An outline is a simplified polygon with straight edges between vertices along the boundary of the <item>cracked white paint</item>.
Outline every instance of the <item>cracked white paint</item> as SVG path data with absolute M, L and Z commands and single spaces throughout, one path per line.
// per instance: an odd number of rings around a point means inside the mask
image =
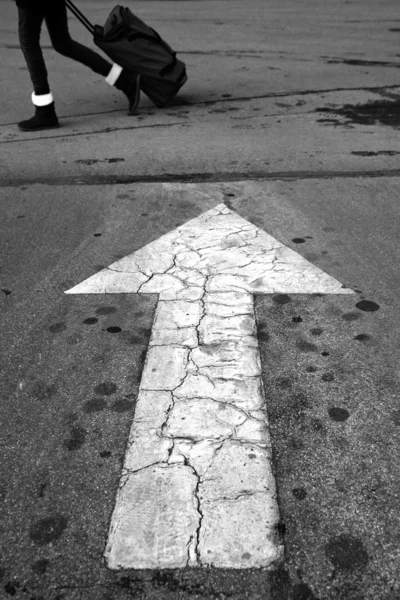
M 282 549 L 277 534 L 279 517 L 274 479 L 271 468 L 271 453 L 255 323 L 253 295 L 263 293 L 351 293 L 337 281 L 273 238 L 222 205 L 218 206 L 100 272 L 66 293 L 158 293 L 159 298 L 132 428 L 105 554 L 108 566 L 113 569 L 130 568 L 182 568 L 186 566 L 213 566 L 223 568 L 267 567 L 282 555 Z

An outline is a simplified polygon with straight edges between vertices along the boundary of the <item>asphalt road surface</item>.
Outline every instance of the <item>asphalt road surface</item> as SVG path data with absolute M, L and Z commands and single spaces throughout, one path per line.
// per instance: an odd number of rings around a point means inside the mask
M 395 0 L 316 1 L 140 0 L 131 8 L 170 42 L 187 64 L 189 80 L 175 101 L 161 111 L 143 96 L 137 115 L 128 118 L 124 98 L 88 70 L 53 53 L 45 31 L 42 40 L 62 128 L 33 134 L 19 132 L 16 123 L 30 114 L 30 84 L 16 35 L 16 11 L 13 2 L 2 2 L 1 36 L 2 108 L 0 128 L 0 321 L 1 329 L 0 598 L 22 600 L 212 600 L 395 600 L 400 597 L 399 448 L 400 435 L 399 372 L 400 155 L 399 12 Z M 251 336 L 256 345 L 265 401 L 265 426 L 279 512 L 271 539 L 280 553 L 268 566 L 226 568 L 207 563 L 196 550 L 197 565 L 165 568 L 169 553 L 150 568 L 108 568 L 104 555 L 131 431 L 161 295 L 108 289 L 101 293 L 64 294 L 79 283 L 222 204 L 337 281 L 343 293 L 289 291 L 288 283 L 254 295 L 256 329 Z M 94 21 L 103 22 L 110 7 L 106 2 L 81 1 L 82 8 Z M 81 25 L 71 20 L 71 33 L 83 43 L 93 43 Z M 251 535 L 242 557 L 245 562 L 253 553 Z M 220 351 L 218 344 L 202 344 L 209 353 Z M 287 283 L 296 277 L 283 266 Z

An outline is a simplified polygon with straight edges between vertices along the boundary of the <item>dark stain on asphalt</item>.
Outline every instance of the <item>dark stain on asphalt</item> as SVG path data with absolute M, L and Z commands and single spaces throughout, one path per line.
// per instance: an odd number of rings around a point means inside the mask
M 356 304 L 356 307 L 360 310 L 368 312 L 373 312 L 379 310 L 380 306 L 376 303 L 372 301 L 366 300 L 362 300 Z
M 270 335 L 268 332 L 264 331 L 258 331 L 257 333 L 257 337 L 259 341 L 265 342 L 269 342 L 270 340 Z
M 33 542 L 38 545 L 45 545 L 55 541 L 55 540 L 59 539 L 67 527 L 68 519 L 62 515 L 56 513 L 56 515 L 39 520 L 30 527 L 29 535 Z
M 105 450 L 107 451 L 101 451 L 99 454 L 101 458 L 110 458 L 112 455 L 112 453 L 113 452 Z
M 310 333 L 314 336 L 319 336 L 323 333 L 323 329 L 319 328 L 312 328 L 310 331 Z
M 349 322 L 358 320 L 360 318 L 360 314 L 355 312 L 350 312 L 348 313 L 344 313 L 342 316 L 343 320 Z
M 370 341 L 372 338 L 373 337 L 367 334 L 359 334 L 355 336 L 354 337 L 353 339 L 364 343 Z
M 75 164 L 91 165 L 103 162 L 111 164 L 114 163 L 120 162 L 124 162 L 126 160 L 123 158 L 111 158 L 107 159 L 102 159 L 104 160 L 98 159 L 79 159 L 73 162 L 77 163 Z
M 32 569 L 36 574 L 41 575 L 45 574 L 49 564 L 49 560 L 45 559 L 39 559 L 32 564 Z
M 224 113 L 229 112 L 242 110 L 240 108 L 236 107 L 229 107 L 227 108 L 215 109 L 208 111 L 209 114 L 214 113 Z
M 377 156 L 381 155 L 392 156 L 400 154 L 400 152 L 394 151 L 378 151 L 374 152 L 370 151 L 352 151 L 351 154 L 359 156 L 368 157 Z
M 98 159 L 79 159 L 74 162 L 77 164 L 91 165 L 100 162 Z
M 314 366 L 309 366 L 306 368 L 306 372 L 313 373 L 317 372 L 318 368 Z
M 43 498 L 45 494 L 45 491 L 48 485 L 48 484 L 46 481 L 39 486 L 38 496 L 41 498 Z
M 99 395 L 104 395 L 106 396 L 114 394 L 117 390 L 117 385 L 114 383 L 110 381 L 106 381 L 97 385 L 94 389 L 94 392 Z
M 10 295 L 12 292 L 10 290 L 3 288 L 1 288 L 1 290 L 5 295 L 6 296 Z
M 292 493 L 295 498 L 299 500 L 303 500 L 307 497 L 307 493 L 305 489 L 301 487 L 297 488 L 292 489 Z
M 117 312 L 117 310 L 115 307 L 111 306 L 107 306 L 105 307 L 101 307 L 97 309 L 95 311 L 97 315 L 106 315 L 113 314 Z
M 382 125 L 396 127 L 400 126 L 400 101 L 384 101 L 383 100 L 363 104 L 353 105 L 347 104 L 339 108 L 335 108 L 321 107 L 316 109 L 316 112 L 333 114 L 343 116 L 346 120 L 345 124 L 351 123 L 359 125 Z
M 234 207 L 230 199 L 225 195 L 224 198 L 224 202 L 225 206 L 227 206 L 230 210 L 234 210 Z
M 69 451 L 75 451 L 81 448 L 85 442 L 86 436 L 86 431 L 81 425 L 76 425 L 71 428 L 70 433 L 70 437 L 64 440 L 63 444 L 65 448 Z
M 57 392 L 57 386 L 54 384 L 47 385 L 43 380 L 37 380 L 33 385 L 32 391 L 32 395 L 38 400 L 47 400 L 53 397 Z
M 325 61 L 329 64 L 346 64 L 350 66 L 385 67 L 389 67 L 400 68 L 399 63 L 394 62 L 380 61 L 376 61 L 357 59 L 329 59 Z
M 126 412 L 132 410 L 134 406 L 134 402 L 125 399 L 121 399 L 114 402 L 111 407 L 111 410 L 118 413 Z
M 87 325 L 91 325 L 97 323 L 98 321 L 98 319 L 94 317 L 90 317 L 83 320 L 83 323 Z
M 17 588 L 21 585 L 19 583 L 14 581 L 13 583 L 9 582 L 7 582 L 7 583 L 4 587 L 5 592 L 10 596 L 14 596 L 17 592 Z
M 348 410 L 340 407 L 333 407 L 328 410 L 328 413 L 331 419 L 338 422 L 343 422 L 347 420 L 349 418 L 350 414 Z
M 121 332 L 123 330 L 120 327 L 116 326 L 111 326 L 107 328 L 107 332 L 114 334 Z
M 142 597 L 145 592 L 145 588 L 142 580 L 140 577 L 123 575 L 117 580 L 116 585 L 121 588 L 128 591 L 129 596 L 133 598 L 138 598 Z
M 49 327 L 49 331 L 53 333 L 58 333 L 66 330 L 67 328 L 67 326 L 65 322 L 58 322 L 53 324 Z
M 303 352 L 314 352 L 318 350 L 318 347 L 314 344 L 304 339 L 301 339 L 297 340 L 296 345 L 299 350 Z
M 180 581 L 179 577 L 176 577 L 174 573 L 170 572 L 160 571 L 158 570 L 154 572 L 152 579 L 152 586 L 159 588 L 164 588 L 171 592 L 182 591 L 186 587 L 185 583 Z
M 276 380 L 277 385 L 282 389 L 290 389 L 292 386 L 292 382 L 290 378 L 285 377 L 281 377 Z
M 334 381 L 335 377 L 333 372 L 327 372 L 322 375 L 321 380 L 325 382 L 329 382 Z
M 283 294 L 276 294 L 272 296 L 272 298 L 273 302 L 278 305 L 283 305 L 288 303 L 291 302 L 291 299 L 289 295 Z
M 286 525 L 281 519 L 275 526 L 275 528 L 278 534 L 280 539 L 283 541 L 286 531 Z
M 397 410 L 392 412 L 392 420 L 393 422 L 396 426 L 400 426 L 400 410 Z
M 140 374 L 141 373 L 144 367 L 145 362 L 147 354 L 147 350 L 145 349 L 143 349 L 139 357 L 138 364 Z
M 302 582 L 293 586 L 292 595 L 292 600 L 318 600 L 314 595 L 314 594 L 311 589 L 306 583 Z
M 328 125 L 341 125 L 340 121 L 338 119 L 330 118 L 324 118 L 320 119 L 318 119 L 315 121 Z
M 369 561 L 368 555 L 361 540 L 358 539 L 350 535 L 342 534 L 341 535 L 331 538 L 325 547 L 325 552 L 327 557 L 336 569 L 347 571 L 361 569 L 365 568 Z
M 300 244 L 304 243 L 307 241 L 303 238 L 293 238 L 292 241 L 293 243 Z
M 278 568 L 270 572 L 271 592 L 271 600 L 283 600 L 289 598 L 290 582 L 290 577 L 287 571 L 281 567 Z
M 324 352 L 321 352 L 321 355 L 325 357 L 329 356 L 330 354 L 330 353 L 326 351 L 322 351 Z
M 270 334 L 264 329 L 267 327 L 267 323 L 263 322 L 259 322 L 257 328 L 257 337 L 259 341 L 269 342 L 270 338 Z
M 103 398 L 92 398 L 85 403 L 83 408 L 84 412 L 88 413 L 99 412 L 103 410 L 107 407 L 107 403 L 105 399 Z

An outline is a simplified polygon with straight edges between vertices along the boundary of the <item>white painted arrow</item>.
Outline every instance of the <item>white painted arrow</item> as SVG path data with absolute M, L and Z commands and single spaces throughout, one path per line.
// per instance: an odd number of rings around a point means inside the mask
M 280 557 L 282 550 L 277 533 L 279 517 L 274 479 L 271 468 L 271 451 L 254 314 L 253 294 L 297 293 L 347 294 L 352 292 L 299 255 L 221 204 L 91 277 L 67 292 L 71 294 L 158 293 L 159 298 L 120 484 L 111 523 L 105 555 L 109 568 L 181 568 L 187 566 L 211 566 L 223 568 L 265 567 Z

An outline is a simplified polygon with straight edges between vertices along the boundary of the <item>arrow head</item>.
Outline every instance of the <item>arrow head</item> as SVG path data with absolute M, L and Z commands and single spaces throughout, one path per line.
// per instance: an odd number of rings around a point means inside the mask
M 196 300 L 201 298 L 204 291 L 245 291 L 255 294 L 292 293 L 353 294 L 351 290 L 343 287 L 341 283 L 271 236 L 221 204 L 107 267 L 66 292 L 68 294 L 136 293 L 158 293 L 163 300 Z

